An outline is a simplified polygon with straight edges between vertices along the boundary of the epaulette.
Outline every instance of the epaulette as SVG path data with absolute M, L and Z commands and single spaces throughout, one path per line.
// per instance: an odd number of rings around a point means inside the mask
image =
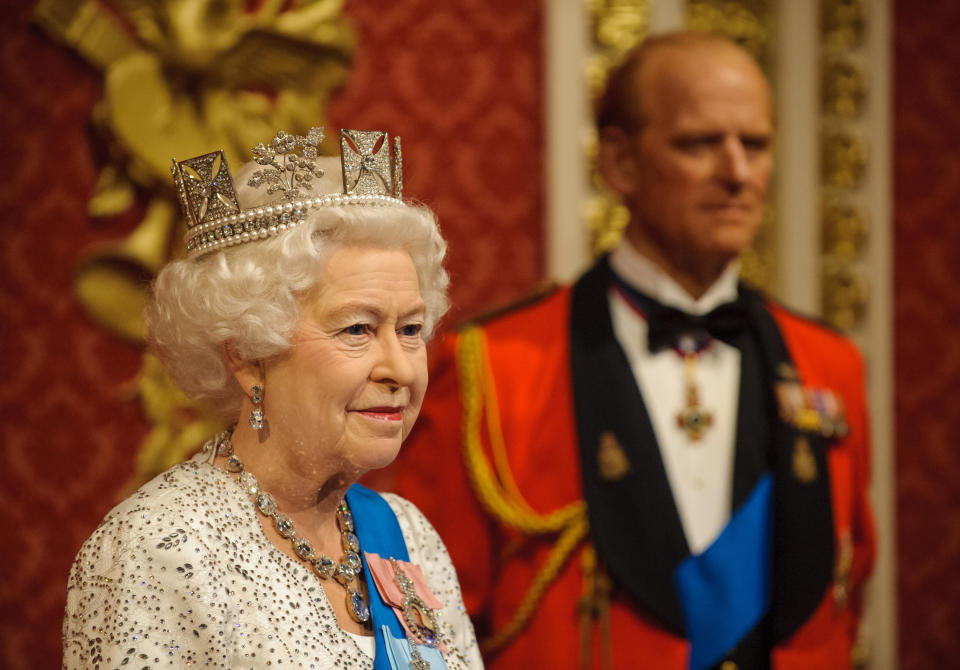
M 457 332 L 467 328 L 485 324 L 510 313 L 533 305 L 545 299 L 560 289 L 561 285 L 552 280 L 545 280 L 531 291 L 518 299 L 513 300 L 505 304 L 490 309 L 460 321 L 456 327 Z

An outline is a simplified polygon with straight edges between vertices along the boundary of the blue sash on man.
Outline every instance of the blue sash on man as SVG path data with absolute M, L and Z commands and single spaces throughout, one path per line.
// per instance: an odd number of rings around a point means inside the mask
M 690 670 L 704 670 L 713 666 L 752 631 L 768 612 L 771 596 L 771 556 L 773 521 L 773 476 L 767 473 L 760 481 L 748 500 L 737 510 L 716 540 L 701 554 L 691 555 L 676 568 L 675 577 L 691 649 L 689 665 Z

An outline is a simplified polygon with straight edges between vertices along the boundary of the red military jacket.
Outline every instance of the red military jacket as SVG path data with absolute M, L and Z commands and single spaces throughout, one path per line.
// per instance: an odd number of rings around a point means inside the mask
M 374 486 L 410 497 L 436 526 L 450 553 L 480 639 L 494 637 L 484 652 L 488 668 L 687 668 L 689 652 L 688 640 L 652 608 L 647 608 L 605 571 L 602 547 L 597 561 L 584 502 L 584 475 L 571 368 L 571 312 L 575 289 L 569 286 L 468 329 L 442 337 L 432 348 L 430 386 L 419 420 L 395 464 L 372 478 Z M 774 670 L 848 667 L 857 631 L 861 588 L 873 564 L 875 537 L 868 499 L 869 443 L 861 358 L 852 343 L 828 329 L 765 301 L 763 306 L 779 333 L 802 387 L 833 390 L 842 400 L 849 432 L 813 450 L 829 479 L 820 479 L 827 504 L 828 543 L 797 537 L 777 579 L 785 584 L 783 609 L 797 613 L 794 601 L 806 598 L 809 604 L 770 653 Z M 789 590 L 814 563 L 799 554 L 821 551 L 829 572 L 810 595 Z M 585 300 L 606 305 L 606 285 L 602 276 Z M 648 546 L 632 559 L 639 565 L 658 554 L 659 546 Z M 793 451 L 793 477 L 811 466 Z M 806 509 L 792 509 L 784 522 L 805 521 Z M 624 516 L 623 534 L 635 526 Z M 641 579 L 640 588 L 663 579 Z

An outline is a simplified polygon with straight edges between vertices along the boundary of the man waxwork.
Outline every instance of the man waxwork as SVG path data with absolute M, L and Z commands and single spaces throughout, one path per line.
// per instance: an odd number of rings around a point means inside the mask
M 868 499 L 869 441 L 861 359 L 855 347 L 839 334 L 794 313 L 740 282 L 738 256 L 751 244 L 761 221 L 772 167 L 773 100 L 766 78 L 747 52 L 723 38 L 685 32 L 652 37 L 632 51 L 611 75 L 598 108 L 598 170 L 631 214 L 622 242 L 570 286 L 561 287 L 463 327 L 438 341 L 431 361 L 431 387 L 417 427 L 382 484 L 412 499 L 438 528 L 453 558 L 491 668 L 774 668 L 778 670 L 849 667 L 858 628 L 862 587 L 872 567 L 875 539 Z

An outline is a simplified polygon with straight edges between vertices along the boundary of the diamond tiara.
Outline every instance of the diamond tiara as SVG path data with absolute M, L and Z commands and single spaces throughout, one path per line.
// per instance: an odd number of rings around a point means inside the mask
M 273 236 L 301 223 L 312 208 L 354 205 L 402 205 L 402 158 L 400 138 L 394 137 L 392 156 L 389 135 L 382 131 L 340 130 L 340 139 L 342 188 L 330 193 L 338 180 L 316 163 L 331 159 L 318 157 L 318 146 L 324 139 L 324 129 L 315 126 L 304 136 L 279 131 L 268 145 L 259 144 L 252 149 L 254 163 L 259 166 L 249 177 L 247 184 L 256 189 L 264 188 L 269 201 L 253 207 L 242 208 L 224 152 L 220 150 L 181 161 L 173 160 L 171 170 L 175 187 L 186 219 L 187 231 L 185 238 L 187 257 L 200 257 L 223 248 Z

